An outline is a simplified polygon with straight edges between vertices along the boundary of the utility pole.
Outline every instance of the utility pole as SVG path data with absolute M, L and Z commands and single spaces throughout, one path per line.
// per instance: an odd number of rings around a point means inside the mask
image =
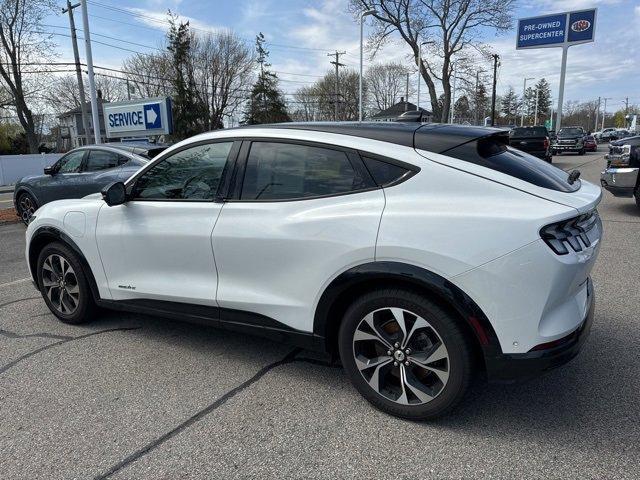
M 524 126 L 525 109 L 526 101 L 526 85 L 528 80 L 532 80 L 535 78 L 530 77 L 526 77 L 525 76 L 523 85 L 522 104 L 521 123 L 520 127 Z
M 334 116 L 334 120 L 338 122 L 338 112 L 339 90 L 339 67 L 346 65 L 341 63 L 340 64 L 339 59 L 340 55 L 346 54 L 346 52 L 341 52 L 335 51 L 335 53 L 331 53 L 326 55 L 331 57 L 335 56 L 335 61 L 329 62 L 335 66 L 335 93 Z
M 599 120 L 599 116 L 601 101 L 601 97 L 598 97 L 598 101 L 597 106 L 595 120 L 595 126 L 594 130 L 597 131 L 598 129 Z
M 78 84 L 81 115 L 85 139 L 85 144 L 90 144 L 90 132 L 88 118 L 86 110 L 86 103 L 84 87 L 78 49 L 75 23 L 73 13 L 73 9 L 78 7 L 81 3 L 77 3 L 71 6 L 71 2 L 67 0 L 67 8 L 62 9 L 62 13 L 68 13 L 71 33 L 72 44 L 75 64 L 76 74 Z
M 406 88 L 405 107 L 405 111 L 408 111 L 408 107 L 409 97 L 408 99 L 409 93 L 409 73 L 406 73 Z
M 92 112 L 92 119 L 95 143 L 100 144 L 101 142 L 100 127 L 98 106 L 95 83 L 91 44 L 89 26 L 87 5 L 86 0 L 80 0 L 83 19 L 83 25 L 87 65 Z
M 498 54 L 493 54 L 494 62 L 493 82 L 492 91 L 492 95 L 491 118 L 491 126 L 495 126 L 495 113 L 496 95 L 497 73 L 497 68 L 498 64 L 499 56 Z
M 603 98 L 604 102 L 604 105 L 602 123 L 602 129 L 600 130 L 604 130 L 605 126 L 606 113 L 607 105 L 607 100 L 613 99 L 610 97 L 605 97 Z

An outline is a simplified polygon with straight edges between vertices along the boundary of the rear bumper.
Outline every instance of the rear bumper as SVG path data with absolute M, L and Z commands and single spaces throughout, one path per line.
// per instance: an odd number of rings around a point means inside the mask
M 608 168 L 601 173 L 601 186 L 607 190 L 615 196 L 624 197 L 632 197 L 635 188 L 637 184 L 639 172 L 640 168 Z
M 578 354 L 589 335 L 594 316 L 595 302 L 592 283 L 589 278 L 587 287 L 588 295 L 588 308 L 586 316 L 578 328 L 568 335 L 560 339 L 538 346 L 526 353 L 516 354 L 501 354 L 493 356 L 485 356 L 485 361 L 488 379 L 489 381 L 499 383 L 510 383 L 527 380 L 538 376 L 548 371 L 561 366 L 568 362 Z

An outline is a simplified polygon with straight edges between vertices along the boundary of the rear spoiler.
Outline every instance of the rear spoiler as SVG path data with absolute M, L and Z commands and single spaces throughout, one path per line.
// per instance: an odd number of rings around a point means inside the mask
M 464 126 L 451 124 L 423 124 L 414 133 L 414 148 L 441 154 L 470 142 L 478 142 L 478 144 L 489 144 L 505 146 L 509 144 L 509 131 L 501 129 L 489 127 Z

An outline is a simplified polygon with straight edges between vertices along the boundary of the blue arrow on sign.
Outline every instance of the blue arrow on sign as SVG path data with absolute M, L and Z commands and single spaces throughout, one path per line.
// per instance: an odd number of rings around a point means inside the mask
M 145 118 L 145 129 L 158 129 L 162 128 L 162 123 L 160 111 L 160 106 L 157 102 L 153 104 L 148 104 L 143 107 Z

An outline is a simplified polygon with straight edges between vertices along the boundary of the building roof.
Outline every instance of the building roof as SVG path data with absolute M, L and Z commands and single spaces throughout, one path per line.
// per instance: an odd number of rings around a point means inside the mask
M 67 111 L 59 115 L 58 114 L 58 118 L 73 115 L 77 115 L 81 114 L 81 107 L 79 106 Z M 102 117 L 102 103 L 109 103 L 98 97 L 98 112 Z M 85 102 L 86 113 L 91 113 L 91 102 Z
M 414 111 L 418 109 L 416 105 L 401 98 L 401 101 L 384 110 L 383 110 L 376 114 L 371 117 L 372 119 L 395 118 L 407 111 Z M 420 106 L 420 111 L 424 112 L 429 115 L 432 113 L 421 107 Z

